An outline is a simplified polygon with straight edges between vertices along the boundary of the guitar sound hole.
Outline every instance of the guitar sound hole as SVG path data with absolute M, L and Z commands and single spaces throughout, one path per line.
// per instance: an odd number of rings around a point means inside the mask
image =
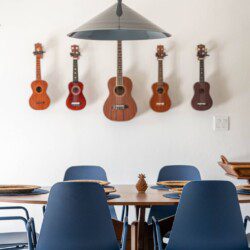
M 38 86 L 36 89 L 37 94 L 38 93 L 41 93 L 42 91 L 42 87 Z
M 77 86 L 76 86 L 72 88 L 72 92 L 74 95 L 78 95 L 80 92 L 80 88 Z
M 199 92 L 200 94 L 204 94 L 205 90 L 204 89 L 200 89 Z
M 115 93 L 118 95 L 123 95 L 125 91 L 124 87 L 122 86 L 117 86 L 115 89 Z
M 157 89 L 157 93 L 160 94 L 162 94 L 164 91 L 164 89 L 160 87 L 160 88 Z

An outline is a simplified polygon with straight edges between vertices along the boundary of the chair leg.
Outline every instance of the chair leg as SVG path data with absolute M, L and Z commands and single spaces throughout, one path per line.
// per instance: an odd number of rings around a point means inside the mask
M 124 221 L 124 218 L 127 217 L 128 217 L 129 210 L 129 206 L 123 206 L 122 208 L 121 221 Z

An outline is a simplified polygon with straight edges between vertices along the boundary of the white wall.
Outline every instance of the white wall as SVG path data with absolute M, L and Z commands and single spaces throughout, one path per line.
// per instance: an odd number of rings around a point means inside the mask
M 112 42 L 102 42 L 74 40 L 65 35 L 112 4 L 112 0 L 42 0 L 0 0 L 0 71 L 1 87 L 0 110 L 1 119 L 0 126 L 0 138 L 1 168 L 0 183 L 27 183 L 45 185 L 50 185 L 62 179 L 65 169 L 71 165 L 84 164 L 97 164 L 105 168 L 112 183 L 136 183 L 138 172 L 146 173 L 148 182 L 154 183 L 159 169 L 166 164 L 191 164 L 198 167 L 204 179 L 226 179 L 237 182 L 225 176 L 217 164 L 220 155 L 224 154 L 233 160 L 250 160 L 250 119 L 249 115 L 250 95 L 250 46 L 250 0 L 159 0 L 155 1 L 145 0 L 128 0 L 124 2 L 172 34 L 172 38 L 158 41 L 125 42 L 124 47 L 124 73 L 134 81 L 133 95 L 138 105 L 138 114 L 134 120 L 124 123 L 115 123 L 106 119 L 102 112 L 102 107 L 108 93 L 106 81 L 116 73 L 116 44 Z M 151 84 L 157 80 L 157 63 L 154 55 L 156 46 L 160 43 L 166 45 L 169 56 L 165 61 L 165 78 L 170 86 L 170 93 L 173 104 L 171 111 L 163 114 L 157 114 L 150 110 L 148 102 L 151 95 Z M 198 79 L 198 63 L 196 59 L 196 47 L 197 43 L 205 43 L 209 49 L 210 56 L 206 61 L 207 79 L 211 84 L 214 107 L 205 113 L 192 110 L 190 103 L 193 93 L 193 85 Z M 53 103 L 48 110 L 40 112 L 32 110 L 27 103 L 31 94 L 30 84 L 35 77 L 35 59 L 32 53 L 35 42 L 42 42 L 47 53 L 42 63 L 43 78 L 49 82 L 48 92 Z M 82 56 L 79 64 L 80 78 L 85 84 L 85 94 L 89 105 L 82 112 L 72 112 L 66 108 L 65 103 L 68 94 L 67 85 L 72 76 L 72 61 L 69 56 L 70 44 L 78 43 L 82 49 Z M 213 132 L 212 127 L 212 117 L 217 114 L 229 115 L 231 119 L 230 132 Z M 32 211 L 36 217 L 41 216 L 40 209 L 36 205 Z M 244 211 L 250 213 L 250 209 L 245 204 Z

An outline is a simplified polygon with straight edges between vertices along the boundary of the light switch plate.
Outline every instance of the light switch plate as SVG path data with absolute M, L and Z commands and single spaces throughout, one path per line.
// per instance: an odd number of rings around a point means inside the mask
M 215 117 L 214 115 L 213 121 L 213 125 L 214 131 L 229 131 L 230 126 L 229 125 L 229 120 L 230 122 L 229 116 L 223 115 L 216 115 Z

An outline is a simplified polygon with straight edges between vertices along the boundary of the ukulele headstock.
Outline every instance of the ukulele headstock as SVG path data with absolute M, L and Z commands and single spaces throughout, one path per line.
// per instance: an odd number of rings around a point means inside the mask
M 80 55 L 80 50 L 78 45 L 72 45 L 71 48 L 71 52 L 70 55 L 74 58 L 72 59 L 78 60 L 81 54 Z
M 36 43 L 35 46 L 35 51 L 32 53 L 40 59 L 43 58 L 43 54 L 45 53 L 43 50 L 42 44 L 40 43 Z
M 197 46 L 197 54 L 198 60 L 203 60 L 208 56 L 209 56 L 207 52 L 207 47 L 206 49 L 205 45 L 201 44 Z
M 163 60 L 167 55 L 165 51 L 165 49 L 163 45 L 158 45 L 157 48 L 156 56 L 158 60 Z

